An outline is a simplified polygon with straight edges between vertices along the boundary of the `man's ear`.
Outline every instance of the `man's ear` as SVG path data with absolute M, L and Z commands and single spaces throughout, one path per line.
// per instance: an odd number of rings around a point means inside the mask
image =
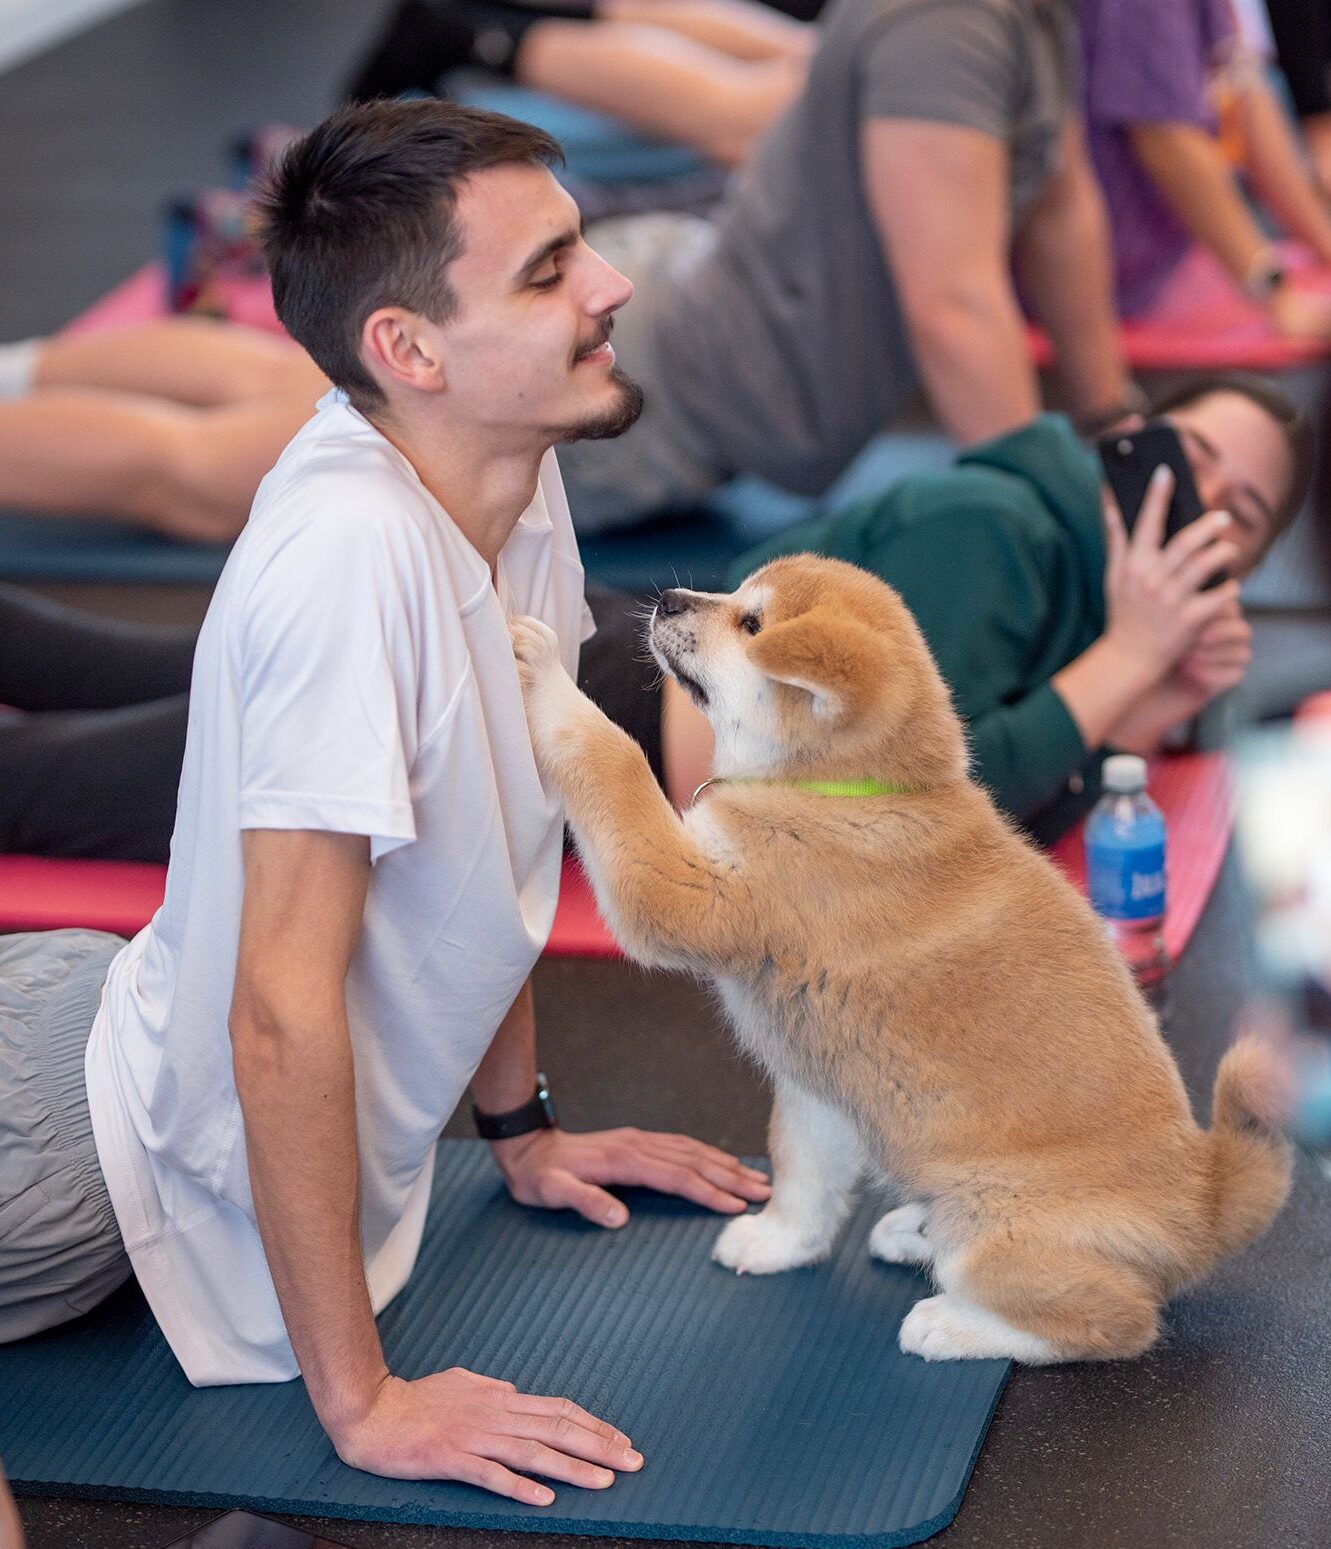
M 830 721 L 840 720 L 865 704 L 883 678 L 883 643 L 862 623 L 821 605 L 759 633 L 748 647 L 749 658 L 769 677 L 811 694 L 815 716 Z
M 385 307 L 375 311 L 366 320 L 362 328 L 361 351 L 368 370 L 382 386 L 385 379 L 389 382 L 423 391 L 440 390 L 444 385 L 443 363 L 435 330 L 424 318 L 403 308 Z

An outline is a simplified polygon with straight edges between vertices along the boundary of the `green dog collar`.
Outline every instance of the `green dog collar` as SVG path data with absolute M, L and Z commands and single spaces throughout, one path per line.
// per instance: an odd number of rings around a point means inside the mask
M 690 805 L 710 786 L 723 783 L 761 783 L 786 785 L 791 788 L 806 790 L 822 795 L 838 797 L 866 797 L 915 794 L 912 788 L 871 778 L 837 781 L 768 781 L 758 778 L 727 779 L 723 777 L 712 777 L 701 784 L 693 794 Z

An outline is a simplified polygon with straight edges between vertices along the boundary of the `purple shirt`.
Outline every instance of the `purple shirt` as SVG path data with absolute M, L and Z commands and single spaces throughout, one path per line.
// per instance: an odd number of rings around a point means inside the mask
M 1192 241 L 1137 160 L 1127 132 L 1134 124 L 1167 122 L 1190 124 L 1215 132 L 1216 118 L 1207 96 L 1208 81 L 1236 31 L 1230 0 L 1081 0 L 1080 19 L 1083 59 L 1082 98 L 1090 154 L 1108 206 L 1115 266 L 1117 307 L 1121 315 L 1131 317 L 1149 308 Z

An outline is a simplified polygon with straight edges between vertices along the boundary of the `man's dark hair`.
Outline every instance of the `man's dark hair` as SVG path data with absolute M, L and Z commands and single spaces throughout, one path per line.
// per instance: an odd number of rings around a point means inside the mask
M 1215 372 L 1194 375 L 1153 402 L 1152 413 L 1158 416 L 1189 406 L 1215 394 L 1231 393 L 1243 396 L 1265 411 L 1279 426 L 1284 435 L 1290 459 L 1290 476 L 1284 497 L 1274 514 L 1273 528 L 1262 552 L 1289 526 L 1307 498 L 1315 467 L 1315 438 L 1311 422 L 1286 394 L 1265 378 L 1245 372 Z
M 503 115 L 430 99 L 346 105 L 290 147 L 256 202 L 260 236 L 270 272 L 276 312 L 285 329 L 360 409 L 383 407 L 384 395 L 361 361 L 360 340 L 365 319 L 380 306 L 400 306 L 442 324 L 458 305 L 446 271 L 462 247 L 454 210 L 460 183 L 477 172 L 507 164 L 553 167 L 563 161 L 559 144 L 543 131 Z

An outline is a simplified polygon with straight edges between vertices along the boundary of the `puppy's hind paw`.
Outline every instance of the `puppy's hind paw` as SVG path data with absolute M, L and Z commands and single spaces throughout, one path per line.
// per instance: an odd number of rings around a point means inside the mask
M 932 1264 L 934 1257 L 933 1247 L 923 1233 L 928 1211 L 923 1204 L 910 1203 L 888 1212 L 877 1223 L 869 1236 L 869 1250 L 872 1256 L 886 1263 L 926 1266 Z
M 797 1231 L 769 1210 L 736 1218 L 723 1229 L 714 1245 L 711 1255 L 714 1261 L 741 1274 L 771 1274 L 814 1263 L 827 1256 L 831 1243 L 811 1239 L 808 1233 Z
M 1009 1359 L 1031 1364 L 1047 1364 L 1061 1357 L 1047 1341 L 1015 1328 L 992 1313 L 944 1294 L 922 1299 L 914 1305 L 903 1320 L 898 1338 L 901 1351 L 930 1360 L 969 1359 Z

